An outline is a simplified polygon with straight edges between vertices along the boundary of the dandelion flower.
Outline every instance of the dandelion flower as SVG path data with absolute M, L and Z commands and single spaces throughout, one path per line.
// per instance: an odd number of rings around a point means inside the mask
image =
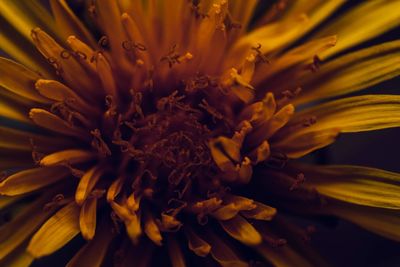
M 334 142 L 340 133 L 369 131 L 400 126 L 400 95 L 367 95 L 347 97 L 342 96 L 399 75 L 400 41 L 392 41 L 343 55 L 343 51 L 398 26 L 400 1 L 365 1 L 316 29 L 342 5 L 345 1 L 279 1 L 266 13 L 253 20 L 258 0 L 151 0 L 147 1 L 111 0 L 86 1 L 85 10 L 78 17 L 64 0 L 50 0 L 48 8 L 35 1 L 1 0 L 0 5 L 0 48 L 15 60 L 0 57 L 0 138 L 2 179 L 0 185 L 0 209 L 10 217 L 0 227 L 0 259 L 2 266 L 29 266 L 33 260 L 53 254 L 79 235 L 86 240 L 66 266 L 201 266 L 245 266 L 264 261 L 276 266 L 321 266 L 322 261 L 303 241 L 312 229 L 303 229 L 286 218 L 284 214 L 331 215 L 348 220 L 384 237 L 400 241 L 400 174 L 360 166 L 318 166 L 301 164 L 297 159 Z

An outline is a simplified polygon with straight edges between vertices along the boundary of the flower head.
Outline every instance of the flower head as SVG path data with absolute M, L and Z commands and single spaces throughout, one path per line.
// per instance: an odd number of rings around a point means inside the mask
M 341 6 L 343 1 L 279 1 L 264 15 L 252 23 L 257 1 L 204 0 L 200 1 L 125 1 L 99 0 L 87 3 L 85 20 L 80 20 L 64 0 L 50 0 L 52 15 L 38 3 L 3 1 L 0 5 L 1 18 L 9 23 L 0 47 L 23 64 L 0 57 L 1 115 L 8 119 L 1 127 L 0 153 L 6 160 L 0 165 L 5 171 L 0 187 L 0 207 L 21 207 L 0 230 L 0 260 L 6 263 L 29 265 L 33 259 L 52 254 L 80 234 L 87 242 L 71 260 L 68 266 L 132 265 L 147 266 L 160 264 L 151 255 L 165 250 L 174 267 L 189 265 L 189 260 L 216 262 L 223 266 L 248 266 L 250 262 L 264 260 L 278 266 L 316 264 L 317 258 L 300 248 L 301 238 L 307 239 L 312 227 L 304 230 L 288 221 L 278 210 L 303 214 L 334 215 L 351 221 L 379 234 L 399 241 L 398 210 L 400 206 L 399 174 L 355 166 L 315 166 L 301 164 L 294 160 L 332 143 L 340 133 L 367 131 L 400 126 L 400 97 L 393 95 L 369 95 L 340 98 L 315 105 L 307 104 L 359 90 L 398 75 L 400 41 L 393 41 L 331 59 L 336 54 L 398 25 L 399 14 L 389 11 L 399 9 L 400 2 L 371 1 L 360 4 L 316 33 L 312 40 L 295 43 Z M 349 25 L 349 19 L 364 13 L 370 14 Z M 363 25 L 367 20 L 387 13 L 381 20 Z M 252 253 L 241 253 L 237 248 L 249 247 Z M 17 19 L 12 11 L 27 15 Z

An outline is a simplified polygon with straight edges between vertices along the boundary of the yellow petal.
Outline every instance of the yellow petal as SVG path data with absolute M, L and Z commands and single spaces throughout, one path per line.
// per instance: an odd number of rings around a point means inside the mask
M 0 36 L 0 49 L 12 58 L 33 70 L 38 71 L 47 77 L 52 77 L 50 74 L 50 69 L 47 63 L 29 40 L 17 32 L 15 30 L 5 19 L 0 17 L 0 23 L 2 26 L 2 30 Z
M 80 62 L 91 74 L 95 73 L 96 69 L 96 63 L 91 60 L 95 54 L 95 51 L 85 43 L 83 42 L 75 36 L 72 35 L 67 38 L 67 43 L 71 49 L 72 50 L 80 57 Z
M 150 240 L 151 240 L 156 244 L 160 246 L 162 245 L 161 240 L 162 242 L 162 237 L 159 228 L 150 211 L 149 211 L 145 213 L 144 224 L 144 231 Z
M 174 237 L 170 236 L 168 239 L 168 246 L 169 257 L 171 261 L 172 267 L 186 267 L 185 260 L 182 252 L 178 242 L 177 241 Z
M 329 214 L 333 214 L 339 217 L 352 222 L 370 231 L 389 239 L 400 241 L 400 216 L 398 215 L 398 211 L 394 211 L 365 207 L 353 206 L 349 205 L 337 204 L 332 204 L 327 207 L 327 211 Z
M 249 157 L 254 165 L 255 164 L 256 164 L 266 160 L 270 157 L 271 152 L 270 147 L 270 143 L 269 145 L 268 141 L 263 141 L 259 146 L 254 149 L 249 153 Z
M 76 190 L 75 197 L 76 202 L 80 205 L 84 204 L 83 203 L 88 197 L 91 192 L 92 191 L 102 175 L 103 175 L 103 169 L 98 166 L 94 166 L 94 167 L 87 171 L 80 180 L 78 186 Z
M 0 183 L 0 194 L 5 195 L 12 196 L 22 194 L 36 190 L 58 181 L 68 176 L 69 172 L 68 168 L 60 167 L 46 167 L 42 168 L 37 168 L 21 171 L 16 173 L 10 176 Z
M 48 220 L 43 225 L 35 234 L 32 238 L 28 246 L 27 250 L 30 254 L 36 258 L 39 258 L 51 254 L 59 249 L 74 238 L 79 232 L 79 208 L 73 201 L 60 210 Z
M 20 197 L 12 197 L 4 196 L 0 196 L 0 210 L 2 210 L 6 207 L 10 205 L 19 200 L 20 200 Z
M 6 89 L 18 95 L 31 100 L 41 103 L 50 103 L 50 101 L 38 94 L 34 89 L 34 85 L 37 80 L 41 78 L 40 75 L 13 61 L 5 58 L 0 58 L 0 71 L 2 74 L 0 77 L 0 85 Z
M 243 197 L 232 195 L 227 195 L 224 199 L 224 205 L 211 213 L 212 216 L 219 220 L 229 220 L 235 217 L 240 211 L 251 210 L 255 208 L 256 207 L 253 202 L 253 200 Z
M 59 117 L 43 109 L 34 108 L 29 111 L 29 116 L 33 121 L 36 124 L 42 127 L 61 134 L 82 138 L 88 137 L 88 133 L 85 131 L 74 126 L 73 126 Z
M 391 240 L 400 241 L 400 218 L 398 210 L 378 208 L 374 207 L 356 205 L 339 201 L 333 201 L 331 200 L 322 207 L 319 204 L 318 206 L 306 204 L 307 205 L 299 205 L 295 207 L 296 211 L 311 215 L 333 215 L 349 221 L 362 227 L 367 230 Z
M 186 229 L 185 233 L 188 240 L 188 246 L 191 251 L 193 251 L 196 255 L 201 257 L 205 257 L 209 254 L 211 250 L 211 246 L 204 240 L 198 235 L 189 227 L 184 228 Z
M 375 130 L 400 126 L 400 96 L 394 95 L 365 95 L 361 96 L 350 97 L 332 101 L 298 112 L 282 131 L 282 135 L 285 136 L 292 134 L 292 127 L 298 127 L 298 131 L 303 133 L 321 131 L 331 129 L 340 128 L 341 132 L 358 132 Z M 310 126 L 304 126 L 305 120 L 312 117 L 316 118 L 316 123 Z
M 32 29 L 31 36 L 35 45 L 40 52 L 64 79 L 71 88 L 80 88 L 77 93 L 81 94 L 90 99 L 90 95 L 96 95 L 96 91 L 97 81 L 88 75 L 86 71 L 78 61 L 79 60 L 67 51 L 49 35 L 44 31 L 39 28 Z
M 88 30 L 79 19 L 78 19 L 70 8 L 65 0 L 51 0 L 50 3 L 53 14 L 59 31 L 65 39 L 70 35 L 76 35 L 82 40 L 94 47 L 96 46 L 96 43 Z
M 400 174 L 394 173 L 372 168 L 352 166 L 331 166 L 314 168 L 307 165 L 299 165 L 295 168 L 300 172 L 304 173 L 307 180 L 306 186 L 313 187 L 321 194 L 325 196 L 343 201 L 365 206 L 378 207 L 382 208 L 400 210 Z
M 34 145 L 38 148 L 39 151 L 44 152 L 52 151 L 54 149 L 59 149 L 66 145 L 66 141 L 59 138 L 55 138 L 49 137 L 44 136 L 25 131 L 9 128 L 8 127 L 0 126 L 0 148 L 3 149 L 19 150 L 26 151 L 32 151 L 32 145 L 30 141 L 31 139 L 34 141 Z
M 30 124 L 31 122 L 28 117 L 25 111 L 24 112 L 25 108 L 18 106 L 20 105 L 13 104 L 9 104 L 10 101 L 8 101 L 4 98 L 0 98 L 0 117 L 1 117 L 13 120 L 24 123 L 26 123 Z M 0 86 L 0 90 L 2 89 Z
M 100 226 L 98 233 L 95 235 L 94 239 L 82 247 L 67 264 L 66 267 L 84 267 L 82 266 L 98 267 L 102 266 L 105 257 L 107 253 L 109 244 L 114 236 L 110 229 L 110 225 L 105 224 Z
M 74 164 L 86 162 L 91 160 L 95 158 L 95 156 L 92 152 L 88 150 L 74 149 L 68 149 L 70 150 L 65 150 L 57 152 L 54 153 L 46 156 L 40 161 L 40 165 L 45 166 L 56 165 L 64 163 L 67 163 L 72 165 Z
M 137 244 L 139 241 L 139 237 L 140 237 L 142 233 L 142 229 L 140 224 L 140 220 L 138 216 L 136 214 L 132 214 L 130 217 L 130 219 L 125 221 L 125 226 L 127 233 L 133 244 Z
M 257 0 L 249 0 L 245 1 L 230 1 L 229 5 L 230 13 L 235 23 L 239 23 L 241 27 L 239 31 L 245 31 L 253 15 L 259 1 Z
M 395 1 L 375 0 L 373 1 L 366 1 L 356 6 L 345 14 L 340 16 L 335 20 L 317 33 L 317 36 L 324 36 L 332 34 L 338 34 L 340 42 L 334 48 L 327 51 L 320 56 L 323 58 L 329 57 L 343 50 L 375 37 L 399 25 L 400 15 L 398 11 L 400 7 L 400 1 Z
M 16 218 L 13 219 L 8 223 L 2 226 L 0 230 L 0 260 L 4 259 L 8 255 L 13 251 L 27 239 L 47 218 L 51 216 L 51 211 L 43 211 L 43 207 L 49 199 L 49 197 L 45 196 L 33 202 L 25 207 Z
M 292 104 L 288 104 L 275 113 L 270 120 L 264 122 L 257 128 L 253 131 L 249 133 L 248 141 L 246 140 L 247 146 L 252 147 L 258 146 L 264 141 L 268 139 L 284 126 L 291 118 L 294 114 L 294 107 Z
M 295 99 L 293 103 L 297 105 L 325 98 L 346 94 L 372 86 L 381 82 L 392 78 L 400 74 L 400 41 L 392 41 L 367 48 L 348 54 L 322 65 L 316 73 L 311 73 L 297 82 L 302 86 L 302 93 Z
M 135 263 L 135 267 L 146 267 L 151 266 L 151 263 L 154 256 L 154 246 L 149 242 L 145 242 L 148 240 L 144 240 L 144 242 L 141 242 L 140 246 L 136 246 L 129 244 L 125 244 L 123 252 L 123 256 L 124 255 L 121 259 L 121 267 L 132 267 L 132 263 L 134 262 Z M 165 260 L 168 261 L 168 259 Z
M 83 204 L 81 208 L 79 219 L 79 222 L 80 230 L 84 239 L 88 240 L 92 240 L 95 234 L 96 226 L 97 203 L 97 198 L 95 197 L 91 197 L 86 200 Z
M 34 258 L 28 253 L 23 248 L 22 250 L 21 248 L 16 251 L 13 251 L 13 253 L 7 257 L 4 261 L 0 261 L 0 263 L 2 266 L 13 267 L 29 267 L 32 263 L 34 260 Z
M 53 20 L 51 16 L 47 10 L 43 7 L 41 3 L 36 1 L 18 2 L 9 0 L 5 0 L 0 2 L 0 15 L 8 21 L 22 34 L 29 40 L 30 38 L 30 32 L 34 27 L 41 26 L 47 26 L 52 29 L 53 24 Z
M 290 158 L 299 158 L 312 152 L 316 150 L 329 145 L 334 142 L 337 138 L 340 132 L 340 128 L 334 128 L 330 129 L 325 129 L 327 130 L 308 132 L 298 131 L 291 135 L 286 136 L 285 138 L 281 138 L 275 143 L 270 145 L 275 149 L 283 153 Z
M 69 106 L 83 113 L 92 114 L 97 114 L 97 109 L 93 107 L 84 100 L 79 96 L 71 89 L 62 83 L 54 80 L 48 80 L 40 79 L 36 81 L 35 86 L 36 90 L 43 96 L 52 100 L 59 102 L 65 102 Z
M 108 189 L 107 193 L 106 198 L 108 202 L 114 201 L 115 197 L 118 195 L 122 188 L 123 183 L 125 179 L 125 176 L 121 176 L 114 180 L 114 181 Z
M 121 17 L 121 12 L 118 5 L 116 1 L 109 0 L 105 0 L 100 3 L 96 1 L 96 10 L 99 20 L 101 26 L 104 32 L 108 38 L 110 43 L 111 51 L 114 61 L 115 59 L 116 66 L 113 66 L 123 71 L 124 72 L 128 69 L 130 65 L 127 59 L 126 52 L 123 48 L 122 43 L 127 40 L 126 35 L 122 26 Z
M 211 251 L 210 253 L 213 259 L 219 263 L 222 267 L 250 267 L 250 265 L 244 261 L 239 258 L 237 254 L 233 251 L 229 245 L 224 242 L 217 236 L 213 233 L 212 232 L 208 232 L 206 236 L 210 241 L 209 242 L 211 246 Z
M 261 243 L 262 241 L 261 235 L 259 233 L 247 220 L 242 217 L 238 215 L 232 219 L 224 221 L 219 221 L 219 222 L 225 231 L 231 236 L 246 245 L 251 246 L 257 245 Z
M 112 72 L 110 65 L 107 60 L 102 54 L 103 53 L 98 53 L 96 56 L 97 67 L 97 71 L 101 80 L 103 87 L 104 91 L 109 95 L 113 96 L 116 101 L 118 98 L 117 90 L 115 81 Z
M 268 221 L 272 220 L 274 216 L 275 216 L 277 211 L 276 209 L 272 207 L 259 202 L 254 201 L 254 203 L 256 207 L 254 209 L 241 211 L 241 215 L 249 219 L 263 220 Z
M 314 266 L 295 251 L 290 248 L 291 247 L 285 246 L 275 248 L 264 244 L 263 245 L 257 246 L 256 249 L 265 259 L 273 264 L 273 266 L 280 267 L 290 267 L 294 266 L 303 267 L 312 267 Z
M 334 35 L 310 41 L 293 49 L 282 55 L 277 57 L 276 60 L 271 60 L 270 64 L 263 64 L 257 67 L 255 75 L 254 74 L 253 84 L 257 85 L 280 72 L 290 68 L 299 64 L 304 64 L 310 61 L 317 55 L 329 48 L 333 47 L 337 41 L 337 36 Z
M 261 45 L 260 50 L 264 55 L 286 47 L 312 29 L 338 8 L 345 1 L 340 0 L 336 1 L 319 1 L 312 5 L 308 5 L 309 1 L 295 1 L 296 6 L 292 9 L 293 15 L 287 15 L 287 18 L 276 23 L 272 23 L 258 28 L 250 32 L 237 41 L 231 51 L 231 55 L 235 55 L 240 57 L 250 49 L 257 46 L 257 43 Z M 331 34 L 327 34 L 324 36 L 333 35 Z M 228 64 L 232 62 L 227 61 Z

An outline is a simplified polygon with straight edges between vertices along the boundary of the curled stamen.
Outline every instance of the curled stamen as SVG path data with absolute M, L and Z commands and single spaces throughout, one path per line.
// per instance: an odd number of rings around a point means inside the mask
M 107 95 L 105 98 L 105 103 L 107 107 L 107 109 L 106 114 L 110 116 L 115 116 L 117 113 L 117 107 L 114 102 L 114 99 L 112 95 Z
M 108 146 L 104 140 L 102 138 L 101 133 L 99 129 L 96 129 L 89 132 L 93 135 L 93 139 L 91 143 L 92 147 L 93 147 L 99 152 L 101 156 L 105 157 L 106 156 L 110 156 L 111 154 L 111 152 Z
M 98 42 L 98 45 L 103 48 L 108 48 L 109 46 L 109 41 L 108 37 L 104 35 L 104 36 L 101 37 Z
M 63 166 L 67 167 L 73 176 L 77 178 L 82 178 L 85 172 L 76 168 L 72 167 L 70 163 L 66 161 L 64 161 L 60 164 Z

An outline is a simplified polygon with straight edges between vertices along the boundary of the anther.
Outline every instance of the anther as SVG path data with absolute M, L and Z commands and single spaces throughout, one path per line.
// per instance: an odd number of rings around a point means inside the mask
M 255 54 L 256 58 L 256 63 L 260 62 L 264 63 L 268 63 L 269 64 L 270 62 L 268 58 L 262 53 L 261 49 L 262 45 L 259 43 L 258 42 L 257 46 L 253 47 L 250 48 L 255 51 L 256 55 Z
M 304 120 L 304 121 L 302 125 L 305 127 L 309 127 L 316 123 L 317 121 L 317 120 L 316 116 L 312 116 L 308 118 Z
M 37 151 L 37 147 L 34 143 L 34 141 L 31 137 L 30 139 L 30 144 L 32 152 L 31 155 L 34 162 L 34 163 L 38 165 L 45 155 L 44 154 Z
M 70 58 L 71 57 L 71 53 L 67 50 L 63 50 L 62 52 L 61 50 L 60 56 L 61 58 L 66 59 Z
M 79 58 L 83 60 L 87 60 L 87 58 L 88 58 L 86 54 L 80 51 L 75 51 L 75 55 Z

